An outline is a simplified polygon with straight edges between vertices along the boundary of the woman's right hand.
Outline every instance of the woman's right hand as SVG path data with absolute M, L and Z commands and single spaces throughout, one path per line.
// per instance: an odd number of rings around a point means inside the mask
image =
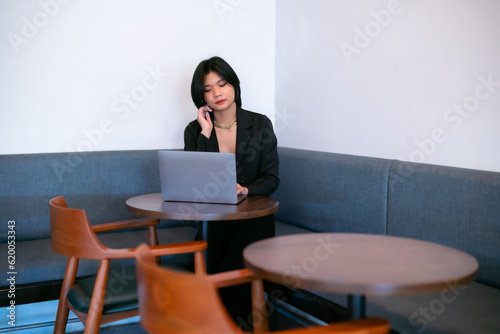
M 206 105 L 199 108 L 197 116 L 197 120 L 203 130 L 201 132 L 205 137 L 210 138 L 213 127 L 213 124 L 211 120 L 210 115 L 209 113 L 213 111 L 208 105 Z

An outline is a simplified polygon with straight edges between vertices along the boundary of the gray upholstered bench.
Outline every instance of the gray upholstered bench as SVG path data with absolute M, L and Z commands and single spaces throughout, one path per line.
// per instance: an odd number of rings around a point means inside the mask
M 462 250 L 476 257 L 480 263 L 479 276 L 476 282 L 466 287 L 455 287 L 450 282 L 450 289 L 437 294 L 367 298 L 367 315 L 384 317 L 390 320 L 393 329 L 401 333 L 500 333 L 500 173 L 412 163 L 383 159 L 283 148 L 279 148 L 281 185 L 273 196 L 281 203 L 277 215 L 277 235 L 311 232 L 334 232 L 367 233 L 407 237 L 435 242 Z M 347 296 L 313 293 L 336 305 L 347 307 Z
M 16 304 L 55 299 L 59 298 L 60 284 L 63 277 L 67 259 L 52 251 L 50 241 L 49 199 L 58 196 L 64 196 L 69 206 L 86 210 L 90 223 L 95 224 L 137 218 L 127 210 L 125 202 L 128 198 L 145 193 L 159 192 L 159 178 L 157 158 L 157 151 L 114 151 L 108 152 L 25 154 L 0 156 L 0 220 L 5 228 L 0 237 L 3 249 L 7 250 L 7 221 L 15 221 L 15 270 Z M 193 240 L 198 229 L 190 223 L 184 222 L 161 221 L 158 227 L 159 243 L 173 243 Z M 141 231 L 124 231 L 98 234 L 106 246 L 132 248 L 147 240 L 147 230 Z M 78 277 L 84 277 L 96 273 L 98 265 L 94 262 L 81 260 Z M 163 260 L 177 265 L 190 266 L 192 261 L 191 256 L 174 256 Z M 7 281 L 3 278 L 0 299 L 5 307 L 9 303 L 8 292 L 10 288 Z M 112 267 L 119 268 L 133 264 L 133 259 L 125 261 L 112 261 Z M 2 275 L 7 274 L 6 261 L 2 261 Z

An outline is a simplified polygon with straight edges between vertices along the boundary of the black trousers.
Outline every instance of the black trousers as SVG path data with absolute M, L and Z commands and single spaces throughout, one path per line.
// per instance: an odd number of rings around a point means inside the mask
M 225 221 L 207 222 L 207 270 L 210 274 L 244 268 L 243 253 L 244 248 L 253 242 L 268 238 L 275 237 L 275 222 L 274 215 L 247 220 Z M 245 330 L 251 330 L 251 293 L 250 284 L 244 284 L 242 285 L 220 289 L 220 295 L 229 313 L 237 324 Z
M 253 242 L 276 236 L 275 235 L 274 214 L 268 216 L 245 220 L 207 222 L 207 271 L 210 273 L 215 273 L 244 268 L 243 255 L 244 248 Z

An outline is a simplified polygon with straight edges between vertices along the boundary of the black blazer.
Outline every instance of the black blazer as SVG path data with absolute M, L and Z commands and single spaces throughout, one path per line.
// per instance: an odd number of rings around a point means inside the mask
M 273 130 L 272 124 L 267 116 L 238 108 L 236 113 L 237 117 L 236 159 L 237 175 L 237 182 L 242 186 L 247 187 L 249 191 L 249 195 L 269 195 L 277 189 L 280 181 L 278 176 L 279 166 L 277 147 L 277 140 Z M 187 125 L 184 132 L 184 151 L 193 151 L 219 152 L 219 148 L 215 130 L 214 128 L 209 139 L 201 134 L 201 127 L 196 119 Z M 212 121 L 213 123 L 213 113 L 210 113 Z

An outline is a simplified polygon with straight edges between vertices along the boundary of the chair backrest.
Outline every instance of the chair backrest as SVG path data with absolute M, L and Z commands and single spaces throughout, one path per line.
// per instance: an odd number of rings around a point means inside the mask
M 64 198 L 60 196 L 49 201 L 50 207 L 51 242 L 52 248 L 55 252 L 69 257 L 73 257 L 93 259 L 99 259 L 105 257 L 105 252 L 106 248 L 99 240 L 96 236 L 87 218 L 85 211 L 80 209 L 74 209 L 68 208 Z
M 214 286 L 207 279 L 206 273 L 194 274 L 177 271 L 158 266 L 148 248 L 144 244 L 137 249 L 136 260 L 139 307 L 142 326 L 150 333 L 208 333 L 218 334 L 225 333 L 242 333 L 229 316 Z

